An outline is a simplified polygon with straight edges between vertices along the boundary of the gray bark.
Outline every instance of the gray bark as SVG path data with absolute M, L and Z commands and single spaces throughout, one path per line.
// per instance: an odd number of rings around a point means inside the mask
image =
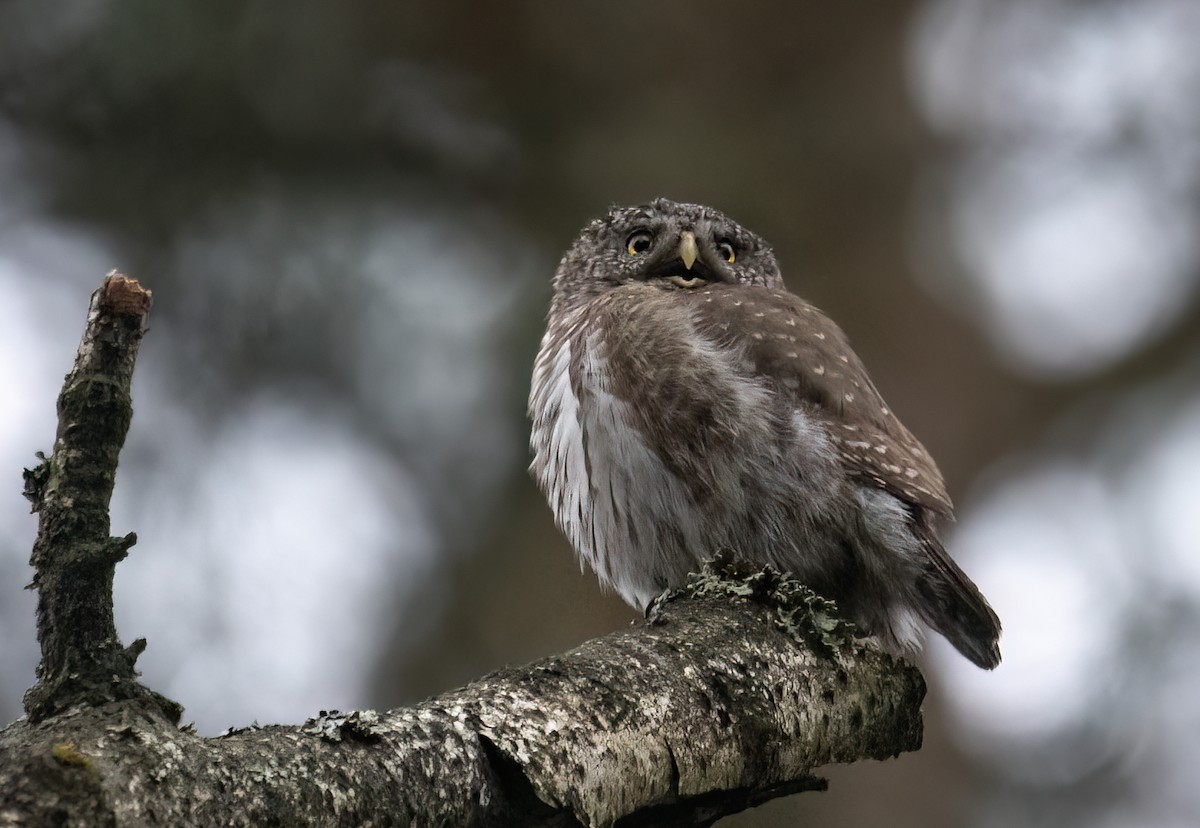
M 144 643 L 122 648 L 112 624 L 112 572 L 133 541 L 108 538 L 108 500 L 130 414 L 129 381 L 149 307 L 149 294 L 132 281 L 112 274 L 94 297 L 86 334 L 59 403 L 60 426 L 53 456 L 27 475 L 27 491 L 41 520 L 32 561 L 39 595 L 38 632 L 43 651 L 38 684 L 25 695 L 27 716 L 0 730 L 0 825 L 38 825 L 702 825 L 775 796 L 825 786 L 812 772 L 826 763 L 888 757 L 920 747 L 923 682 L 915 668 L 858 641 L 828 603 L 785 575 L 747 570 L 722 557 L 683 588 L 655 602 L 644 623 L 523 667 L 506 669 L 412 707 L 385 712 L 323 713 L 300 726 L 254 727 L 206 739 L 179 725 L 180 706 L 137 683 L 133 664 Z

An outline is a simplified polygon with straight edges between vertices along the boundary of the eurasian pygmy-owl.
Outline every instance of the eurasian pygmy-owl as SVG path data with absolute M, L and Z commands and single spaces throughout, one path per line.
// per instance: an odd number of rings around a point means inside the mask
M 947 554 L 935 529 L 937 519 L 951 517 L 952 505 L 933 459 L 885 403 L 841 330 L 822 312 L 786 290 L 775 256 L 765 241 L 713 208 L 659 199 L 645 206 L 616 208 L 586 226 L 557 267 L 548 324 L 535 365 L 530 400 L 534 475 L 577 554 L 630 604 L 641 609 L 665 589 L 682 584 L 703 560 L 726 548 L 742 560 L 787 571 L 836 604 L 849 619 L 893 652 L 917 649 L 924 623 L 941 633 L 968 659 L 986 669 L 998 665 L 1000 621 L 980 592 Z

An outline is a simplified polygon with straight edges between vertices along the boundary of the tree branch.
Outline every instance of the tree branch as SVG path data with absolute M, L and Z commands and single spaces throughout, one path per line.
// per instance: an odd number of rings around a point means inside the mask
M 130 421 L 129 382 L 150 296 L 133 281 L 111 274 L 93 300 L 83 344 L 59 401 L 60 425 L 54 455 L 27 476 L 27 489 L 41 518 L 33 559 L 39 599 L 40 683 L 25 696 L 29 716 L 0 731 L 0 816 L 29 824 L 346 825 L 702 825 L 775 796 L 824 786 L 811 772 L 823 764 L 891 756 L 920 747 L 923 681 L 914 667 L 862 644 L 834 614 L 832 605 L 780 573 L 747 571 L 725 556 L 653 606 L 645 623 L 526 666 L 503 670 L 413 707 L 386 712 L 324 713 L 297 727 L 248 728 L 207 740 L 178 725 L 179 706 L 136 683 L 133 666 L 141 644 L 122 649 L 112 624 L 112 571 L 133 540 L 108 538 L 108 508 L 119 449 Z
M 146 328 L 152 295 L 135 281 L 113 271 L 92 297 L 86 326 L 73 367 L 58 398 L 58 432 L 52 456 L 25 474 L 25 493 L 39 516 L 39 529 L 30 560 L 35 572 L 30 587 L 38 591 L 37 628 L 42 657 L 37 672 L 40 682 L 26 693 L 23 705 L 34 722 L 74 704 L 153 696 L 178 715 L 180 708 L 135 683 L 134 662 L 146 644 L 142 639 L 125 649 L 118 639 L 113 618 L 112 589 L 115 566 L 135 543 L 137 536 L 109 537 L 109 507 L 120 452 L 132 418 L 131 382 L 139 344 Z

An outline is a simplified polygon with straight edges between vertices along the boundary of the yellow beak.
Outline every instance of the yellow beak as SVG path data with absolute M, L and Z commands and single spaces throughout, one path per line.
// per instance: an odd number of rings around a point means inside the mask
M 698 248 L 696 239 L 693 233 L 689 231 L 685 231 L 681 236 L 679 248 L 679 256 L 689 271 L 698 257 Z

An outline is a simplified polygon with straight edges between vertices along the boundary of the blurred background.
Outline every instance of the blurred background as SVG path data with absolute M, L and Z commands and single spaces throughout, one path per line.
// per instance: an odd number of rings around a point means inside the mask
M 21 495 L 20 470 L 53 445 L 55 397 L 75 351 L 90 293 L 115 266 L 152 288 L 157 302 L 135 380 L 135 418 L 118 477 L 112 528 L 141 537 L 117 576 L 117 621 L 124 639 L 150 638 L 140 664 L 146 683 L 180 701 L 205 734 L 254 722 L 298 722 L 322 708 L 394 707 L 461 684 L 491 669 L 553 653 L 627 624 L 634 615 L 578 568 L 527 474 L 525 397 L 557 259 L 581 225 L 611 204 L 664 196 L 714 204 L 774 242 L 792 289 L 827 310 L 848 332 L 887 399 L 939 460 L 960 510 L 949 543 L 1005 620 L 1004 665 L 984 674 L 934 640 L 922 661 L 930 684 L 925 749 L 894 761 L 831 769 L 831 791 L 777 801 L 725 822 L 731 826 L 1185 826 L 1200 816 L 1200 278 L 1200 4 L 1192 0 L 898 0 L 884 4 L 795 2 L 531 3 L 83 0 L 2 0 L 0 33 L 0 471 L 0 721 L 16 717 L 37 660 L 27 559 L 37 525 Z

